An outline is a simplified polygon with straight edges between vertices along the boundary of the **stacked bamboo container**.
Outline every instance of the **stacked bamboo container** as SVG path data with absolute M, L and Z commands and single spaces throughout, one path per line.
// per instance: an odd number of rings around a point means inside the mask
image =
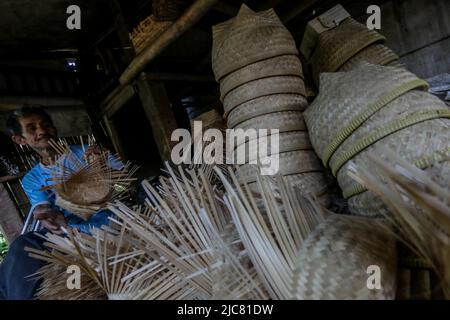
M 423 170 L 442 187 L 447 188 L 450 184 L 450 168 L 447 161 L 450 150 L 450 111 L 442 101 L 425 91 L 429 84 L 402 68 L 395 53 L 383 45 L 384 37 L 342 13 L 342 7 L 330 13 L 344 18 L 323 32 L 320 17 L 314 22 L 310 22 L 310 31 L 305 34 L 304 42 L 312 49 L 305 55 L 309 58 L 314 80 L 319 86 L 319 95 L 304 114 L 313 146 L 325 166 L 329 167 L 341 186 L 344 198 L 348 199 L 349 209 L 353 214 L 374 217 L 387 216 L 391 214 L 382 200 L 352 179 L 348 174 L 350 168 L 361 166 L 369 160 L 370 154 L 376 154 L 386 160 L 388 164 L 395 166 L 383 152 L 387 150 L 379 147 L 386 147 L 393 151 L 403 159 Z M 412 255 L 402 252 L 399 262 L 399 282 L 398 297 L 418 298 L 417 291 L 426 296 L 433 290 L 431 282 L 432 271 L 416 258 L 410 259 Z M 316 44 L 311 46 L 314 31 L 319 30 L 315 37 Z M 412 260 L 417 261 L 412 264 L 407 262 Z
M 390 49 L 384 45 L 386 38 L 375 30 L 370 30 L 364 25 L 351 18 L 347 12 L 339 5 L 308 24 L 302 43 L 301 52 L 310 62 L 314 82 L 318 86 L 321 73 L 344 71 L 348 71 L 354 68 L 359 62 L 364 61 L 374 64 L 400 67 L 399 56 Z
M 288 178 L 291 183 L 296 185 L 305 193 L 316 193 L 322 191 L 326 184 L 323 173 L 323 168 L 311 147 L 302 113 L 307 105 L 302 69 L 294 39 L 272 9 L 256 13 L 243 5 L 236 17 L 213 27 L 213 39 L 212 64 L 216 79 L 220 83 L 221 99 L 223 103 L 229 129 L 279 129 L 279 172 Z M 240 182 L 256 183 L 255 168 L 247 163 L 238 168 L 237 174 Z M 269 138 L 270 132 L 266 135 L 261 135 L 252 141 L 247 141 L 245 147 L 249 149 L 252 143 L 257 143 L 263 138 Z M 257 150 L 247 149 L 248 161 L 255 160 Z M 242 142 L 236 149 L 242 147 Z

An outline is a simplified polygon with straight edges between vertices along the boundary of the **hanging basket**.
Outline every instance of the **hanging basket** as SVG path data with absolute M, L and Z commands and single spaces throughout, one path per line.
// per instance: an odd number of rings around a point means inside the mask
M 296 131 L 302 131 L 306 130 L 306 126 L 304 120 L 302 112 L 296 111 L 285 111 L 283 112 L 278 112 L 262 115 L 243 122 L 234 127 L 236 128 L 245 129 L 243 130 L 252 129 L 258 130 L 261 129 L 278 129 L 281 134 L 281 132 Z

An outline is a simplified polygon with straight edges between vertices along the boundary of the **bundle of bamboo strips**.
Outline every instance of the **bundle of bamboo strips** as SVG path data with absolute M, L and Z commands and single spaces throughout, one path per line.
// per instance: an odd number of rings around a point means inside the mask
M 170 177 L 161 178 L 161 188 L 157 191 L 148 183 L 142 184 L 147 194 L 146 209 L 130 208 L 117 201 L 108 208 L 115 213 L 111 227 L 93 231 L 91 236 L 69 231 L 69 239 L 53 235 L 47 236 L 52 252 L 32 250 L 33 255 L 51 262 L 38 273 L 45 281 L 40 293 L 40 298 L 52 298 L 55 293 L 61 298 L 87 298 L 100 297 L 112 299 L 264 299 L 367 298 L 389 298 L 395 283 L 387 267 L 383 291 L 367 294 L 365 271 L 367 261 L 385 267 L 396 260 L 391 258 L 395 251 L 388 237 L 380 231 L 375 232 L 369 223 L 355 223 L 354 219 L 325 212 L 311 199 L 303 197 L 281 176 L 274 178 L 258 175 L 259 193 L 255 193 L 247 184 L 241 185 L 229 167 L 229 180 L 219 168 L 215 168 L 224 188 L 211 185 L 202 171 L 166 168 Z M 87 283 L 76 295 L 65 287 L 65 282 L 54 278 L 70 264 L 80 265 Z M 329 233 L 325 224 L 330 216 L 340 221 L 338 230 L 345 230 L 346 238 L 339 239 L 339 233 Z M 328 261 L 326 272 L 319 272 L 319 279 L 307 277 L 319 261 Z M 375 242 L 369 241 L 355 247 L 350 244 L 370 231 Z M 333 245 L 315 247 L 315 237 L 319 234 L 326 240 L 318 243 L 337 244 L 339 250 Z M 346 290 L 329 291 L 329 282 Z M 349 253 L 352 263 L 347 263 Z M 304 259 L 305 254 L 311 259 Z
M 446 298 L 450 298 L 450 197 L 449 186 L 445 189 L 423 171 L 407 162 L 390 150 L 385 149 L 380 152 L 376 152 L 369 156 L 367 163 L 352 164 L 349 173 L 354 179 L 376 194 L 388 205 L 390 212 L 386 217 L 398 231 L 399 238 L 411 248 L 426 263 L 420 263 L 426 267 L 428 264 L 439 275 L 440 281 L 429 284 L 424 289 L 432 296 L 438 296 L 441 288 Z M 387 163 L 384 157 L 379 157 L 381 153 L 392 159 Z M 412 278 L 409 282 L 415 282 Z

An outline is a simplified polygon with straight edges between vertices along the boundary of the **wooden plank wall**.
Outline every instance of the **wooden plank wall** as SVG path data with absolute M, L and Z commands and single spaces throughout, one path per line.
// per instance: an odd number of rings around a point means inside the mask
M 407 68 L 421 77 L 426 79 L 439 74 L 450 72 L 450 0 L 391 0 L 380 5 L 382 29 L 380 31 L 387 39 L 386 45 L 395 51 L 401 57 L 401 61 L 405 64 Z M 357 18 L 360 22 L 365 22 L 367 15 L 363 15 Z

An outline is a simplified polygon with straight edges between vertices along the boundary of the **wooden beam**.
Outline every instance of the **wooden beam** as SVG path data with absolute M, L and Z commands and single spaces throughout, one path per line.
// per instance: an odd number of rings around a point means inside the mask
M 205 82 L 215 82 L 215 78 L 211 76 L 201 75 L 179 74 L 175 73 L 144 73 L 143 79 L 151 81 L 174 81 Z
M 103 117 L 103 122 L 106 128 L 106 130 L 110 138 L 112 143 L 115 150 L 119 155 L 123 162 L 128 160 L 120 139 L 115 125 L 112 119 L 110 119 L 106 116 Z
M 76 107 L 83 108 L 84 104 L 82 100 L 71 98 L 44 97 L 40 96 L 4 96 L 0 96 L 0 111 L 10 111 L 21 107 L 25 104 L 35 104 L 40 105 L 44 107 Z
M 124 86 L 120 86 L 118 91 L 114 91 L 114 96 L 108 96 L 102 103 L 100 107 L 100 116 L 106 115 L 109 119 L 124 106 L 136 93 L 132 85 L 128 85 Z
M 129 84 L 144 68 L 152 60 L 186 31 L 190 28 L 207 13 L 210 8 L 218 1 L 216 0 L 197 0 L 183 13 L 181 17 L 177 20 L 160 36 L 156 40 L 145 47 L 139 55 L 135 58 L 133 60 L 121 76 L 119 80 L 122 85 Z
M 137 80 L 138 93 L 140 97 L 144 110 L 151 125 L 155 141 L 158 147 L 159 153 L 162 160 L 166 161 L 170 160 L 170 156 L 173 143 L 171 139 L 172 132 L 178 127 L 163 83 L 158 81 L 149 81 L 144 78 Z

